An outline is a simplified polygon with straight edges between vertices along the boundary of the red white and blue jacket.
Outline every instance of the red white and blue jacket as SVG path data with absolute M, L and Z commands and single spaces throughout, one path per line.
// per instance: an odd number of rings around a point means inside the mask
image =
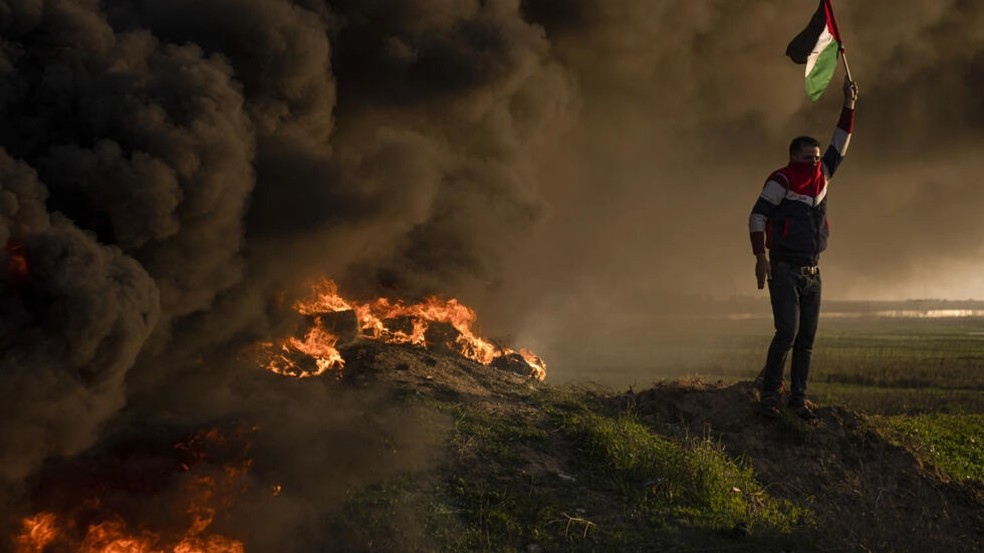
M 795 162 L 773 172 L 767 180 L 759 197 L 753 207 L 749 220 L 749 230 L 753 253 L 757 254 L 764 253 L 768 247 L 771 259 L 806 265 L 816 265 L 821 252 L 826 249 L 829 229 L 826 213 L 828 184 L 846 154 L 854 125 L 854 110 L 846 107 L 842 111 L 831 141 L 819 164 Z

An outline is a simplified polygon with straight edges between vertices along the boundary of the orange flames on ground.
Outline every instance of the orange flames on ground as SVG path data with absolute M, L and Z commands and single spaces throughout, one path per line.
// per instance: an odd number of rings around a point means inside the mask
M 176 520 L 186 520 L 185 530 L 168 535 L 131 524 L 119 514 L 100 515 L 103 505 L 99 496 L 85 500 L 64 516 L 46 511 L 23 519 L 21 533 L 14 539 L 15 553 L 43 553 L 50 550 L 84 553 L 245 553 L 244 543 L 209 531 L 220 509 L 228 509 L 244 488 L 244 478 L 252 466 L 252 459 L 244 458 L 220 467 L 209 466 L 208 451 L 230 447 L 227 442 L 228 438 L 215 428 L 195 434 L 188 441 L 175 445 L 175 450 L 183 459 L 179 469 L 186 473 L 184 485 L 184 504 L 177 509 Z
M 159 536 L 149 531 L 131 532 L 128 528 L 126 522 L 119 518 L 113 518 L 98 524 L 90 525 L 81 542 L 70 546 L 70 550 L 81 553 L 242 553 L 246 550 L 241 542 L 220 536 L 190 537 L 185 538 L 175 545 L 161 545 Z M 52 513 L 43 513 L 24 520 L 24 532 L 16 541 L 17 553 L 44 553 L 47 547 L 64 541 L 64 532 L 63 523 Z
M 270 360 L 266 363 L 266 368 L 274 373 L 302 378 L 315 376 L 323 374 L 329 370 L 344 367 L 344 360 L 336 347 L 337 337 L 322 328 L 320 319 L 315 319 L 314 324 L 305 335 L 303 340 L 292 337 L 283 340 L 276 349 L 272 341 L 260 344 L 262 348 L 268 351 Z M 296 352 L 314 358 L 316 370 L 309 370 L 300 366 L 292 355 Z M 279 352 L 273 353 L 277 348 Z
M 330 370 L 344 368 L 344 360 L 336 347 L 339 337 L 324 328 L 323 319 L 331 313 L 354 312 L 358 331 L 358 338 L 428 347 L 427 329 L 434 323 L 443 323 L 451 326 L 457 332 L 452 349 L 469 359 L 488 365 L 501 358 L 520 359 L 529 367 L 531 377 L 542 380 L 546 377 L 546 365 L 543 360 L 525 348 L 518 351 L 498 346 L 476 335 L 472 329 L 477 317 L 473 310 L 453 299 L 446 300 L 430 297 L 419 303 L 412 304 L 381 298 L 365 303 L 349 301 L 339 295 L 336 284 L 331 279 L 323 279 L 314 285 L 308 298 L 296 302 L 293 307 L 299 313 L 313 318 L 313 324 L 302 340 L 292 337 L 279 342 L 279 353 L 272 353 L 277 347 L 272 343 L 261 344 L 270 352 L 266 368 L 276 373 L 303 378 L 320 375 Z M 295 361 L 294 352 L 303 354 L 315 359 L 316 369 L 307 371 Z M 401 320 L 409 321 L 409 328 L 391 328 L 386 321 Z

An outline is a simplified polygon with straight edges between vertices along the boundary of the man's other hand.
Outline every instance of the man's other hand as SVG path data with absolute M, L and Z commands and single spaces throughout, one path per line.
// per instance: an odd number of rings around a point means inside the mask
M 756 260 L 755 273 L 757 280 L 758 289 L 763 289 L 767 280 L 771 277 L 771 269 L 770 264 L 765 254 L 756 254 Z

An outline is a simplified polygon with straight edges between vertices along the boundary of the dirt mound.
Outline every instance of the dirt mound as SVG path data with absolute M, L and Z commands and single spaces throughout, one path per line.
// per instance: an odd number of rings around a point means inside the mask
M 666 383 L 638 393 L 630 392 L 617 399 L 623 406 L 636 410 L 642 418 L 674 424 L 693 435 L 713 435 L 733 454 L 741 456 L 749 463 L 769 492 L 809 508 L 817 514 L 821 527 L 860 545 L 864 551 L 982 551 L 984 524 L 984 486 L 977 482 L 951 482 L 932 467 L 924 466 L 907 451 L 888 442 L 870 427 L 864 416 L 837 407 L 813 406 L 821 421 L 815 425 L 806 424 L 788 411 L 775 420 L 759 414 L 756 388 L 750 381 L 732 385 L 695 382 Z
M 341 377 L 345 382 L 358 386 L 391 386 L 444 399 L 488 398 L 536 385 L 536 381 L 526 365 L 524 371 L 513 370 L 509 367 L 486 366 L 463 357 L 454 352 L 426 350 L 412 345 L 397 345 L 371 341 L 358 341 L 340 349 L 347 362 Z

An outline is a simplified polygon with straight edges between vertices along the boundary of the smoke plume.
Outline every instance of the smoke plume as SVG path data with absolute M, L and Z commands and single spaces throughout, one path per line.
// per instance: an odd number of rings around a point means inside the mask
M 279 432 L 256 452 L 260 463 L 280 459 L 275 475 L 293 484 L 296 520 L 257 542 L 277 542 L 300 521 L 316 519 L 352 485 L 419 464 L 433 445 L 404 411 L 380 405 L 374 409 L 406 456 L 394 460 L 380 454 L 371 433 L 350 430 L 369 408 L 318 384 L 283 388 L 237 351 L 284 328 L 284 296 L 303 294 L 307 278 L 333 276 L 353 295 L 409 298 L 475 292 L 504 279 L 504 256 L 541 218 L 546 202 L 539 191 L 537 156 L 572 122 L 577 100 L 571 75 L 553 59 L 542 28 L 526 20 L 519 3 L 438 1 L 406 3 L 244 1 L 100 2 L 94 0 L 8 1 L 0 4 L 0 242 L 4 243 L 0 351 L 0 388 L 3 392 L 0 475 L 5 506 L 17 501 L 25 482 L 62 483 L 62 460 L 81 453 L 83 466 L 153 425 L 182 428 L 240 417 Z M 333 475 L 302 481 L 316 467 Z

